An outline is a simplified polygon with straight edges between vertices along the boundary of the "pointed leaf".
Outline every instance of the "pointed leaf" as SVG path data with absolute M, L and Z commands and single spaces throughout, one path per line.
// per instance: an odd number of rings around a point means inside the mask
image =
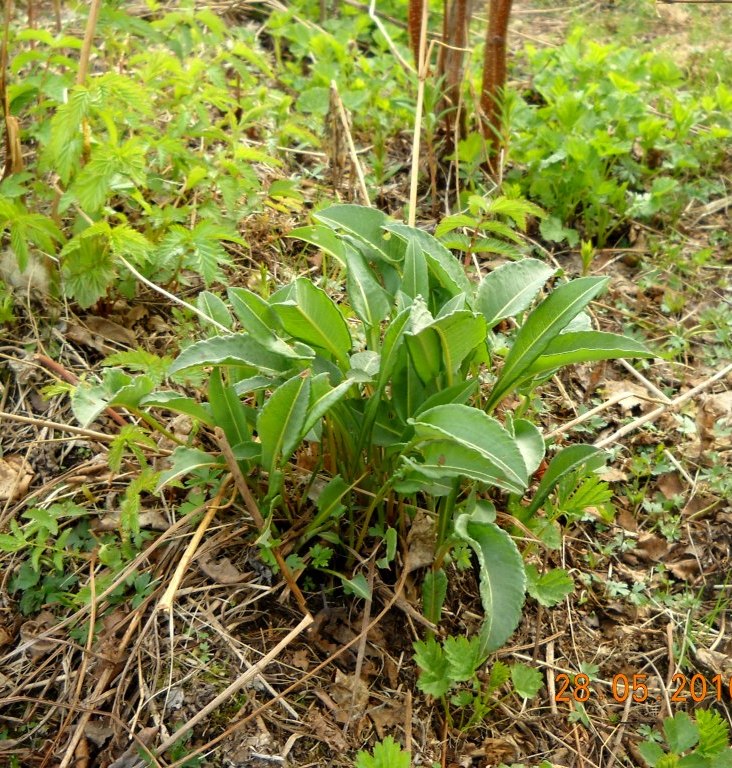
M 477 507 L 473 512 L 459 515 L 455 524 L 455 532 L 474 549 L 479 562 L 480 594 L 486 618 L 481 633 L 482 651 L 487 653 L 497 650 L 506 642 L 518 625 L 522 614 L 526 580 L 522 558 L 512 538 L 494 523 L 482 521 L 482 509 Z
M 203 290 L 198 296 L 196 302 L 197 308 L 205 315 L 220 324 L 230 331 L 232 330 L 232 318 L 224 302 L 216 295 L 208 291 Z
M 499 266 L 482 280 L 476 294 L 475 309 L 481 312 L 485 318 L 490 329 L 505 318 L 512 317 L 525 310 L 531 303 L 546 282 L 557 270 L 536 259 L 529 258 Z
M 211 374 L 208 391 L 208 399 L 215 422 L 224 432 L 230 445 L 234 446 L 249 440 L 251 436 L 246 417 L 245 407 L 233 387 L 223 382 L 220 368 L 215 368 Z
M 183 396 L 179 392 L 171 391 L 156 391 L 146 396 L 140 400 L 140 405 L 147 407 L 156 407 L 184 414 L 189 416 L 199 422 L 208 426 L 212 427 L 216 425 L 215 421 L 207 407 L 188 397 Z
M 429 297 L 429 276 L 426 259 L 423 253 L 418 246 L 416 239 L 410 239 L 407 243 L 404 261 L 401 288 L 402 292 L 414 300 L 418 295 L 426 299 Z
M 182 447 L 178 447 L 174 451 L 171 457 L 172 465 L 170 469 L 162 473 L 159 479 L 156 492 L 159 492 L 165 485 L 178 478 L 195 470 L 213 466 L 221 466 L 221 461 L 216 457 L 201 450 Z
M 347 272 L 346 281 L 348 296 L 352 307 L 356 314 L 368 328 L 376 327 L 388 316 L 391 308 L 391 301 L 389 296 L 379 283 L 361 254 L 349 247 L 346 251 L 347 255 Z
M 435 625 L 440 623 L 442 611 L 447 592 L 448 581 L 446 573 L 441 568 L 437 570 L 428 570 L 424 578 L 422 586 L 422 608 L 424 616 Z
M 517 419 L 512 422 L 514 436 L 518 447 L 522 454 L 528 475 L 531 476 L 538 468 L 545 455 L 545 443 L 541 433 L 533 423 L 523 419 Z
M 499 377 L 488 399 L 487 408 L 492 408 L 524 377 L 532 364 L 570 322 L 607 284 L 608 278 L 583 277 L 579 278 L 561 286 L 551 293 L 528 317 L 517 334 L 505 361 Z
M 566 447 L 555 455 L 543 476 L 531 502 L 526 511 L 527 517 L 534 515 L 560 479 L 584 464 L 587 468 L 588 473 L 604 465 L 606 453 L 590 445 L 579 444 Z
M 347 325 L 341 313 L 335 304 L 324 291 L 305 278 L 298 278 L 292 285 L 286 299 L 274 301 L 271 305 L 288 334 L 299 340 L 330 353 L 338 363 L 342 370 L 348 370 L 348 353 L 351 349 L 352 341 Z M 277 295 L 272 299 L 280 299 Z
M 385 214 L 376 209 L 355 205 L 346 204 L 344 205 L 335 205 L 314 214 L 315 218 L 333 229 L 346 232 L 366 247 L 366 257 L 371 258 L 378 258 L 394 265 L 402 260 L 403 246 L 400 241 L 387 238 L 383 230 L 384 225 L 391 220 Z
M 274 391 L 260 412 L 257 421 L 257 431 L 262 447 L 262 465 L 270 473 L 287 461 L 305 435 L 304 429 L 310 393 L 310 377 L 297 374 Z
M 562 333 L 553 340 L 527 370 L 527 375 L 537 375 L 567 365 L 593 361 L 630 357 L 641 358 L 654 358 L 654 354 L 641 343 L 632 338 L 616 334 L 591 330 Z
M 467 310 L 459 310 L 435 319 L 428 325 L 416 333 L 406 333 L 406 342 L 417 373 L 425 384 L 431 383 L 443 372 L 447 374 L 448 385 L 452 385 L 452 378 L 469 355 L 485 342 L 487 330 L 484 319 Z
M 416 437 L 421 440 L 451 440 L 469 451 L 482 458 L 498 471 L 503 487 L 510 487 L 517 492 L 523 492 L 528 482 L 528 475 L 523 457 L 514 439 L 497 421 L 478 409 L 463 404 L 449 404 L 439 406 L 422 413 L 415 419 L 410 421 L 414 426 Z
M 206 365 L 236 365 L 249 367 L 269 376 L 276 376 L 291 369 L 293 365 L 293 360 L 268 350 L 247 333 L 224 336 L 216 336 L 193 344 L 185 349 L 171 365 L 168 371 L 170 375 L 187 368 Z
M 337 259 L 342 266 L 346 266 L 345 248 L 343 242 L 329 227 L 321 225 L 312 225 L 298 228 L 291 230 L 287 237 L 297 238 L 313 245 Z
M 229 288 L 228 296 L 237 317 L 246 331 L 265 348 L 282 356 L 297 359 L 301 357 L 299 353 L 277 336 L 276 331 L 280 326 L 277 315 L 266 301 L 256 294 L 244 288 Z
M 412 239 L 424 255 L 430 272 L 438 284 L 452 296 L 462 293 L 471 296 L 473 288 L 464 271 L 453 255 L 441 243 L 428 233 L 401 223 L 391 222 L 384 225 L 385 230 L 393 233 L 408 243 Z

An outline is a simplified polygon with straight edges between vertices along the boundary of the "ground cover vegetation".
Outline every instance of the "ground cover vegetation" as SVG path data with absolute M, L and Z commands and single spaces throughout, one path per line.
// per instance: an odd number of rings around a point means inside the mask
M 149 3 L 6 5 L 0 88 L 6 137 L 0 187 L 0 424 L 0 756 L 10 766 L 336 765 L 378 768 L 436 765 L 726 766 L 732 764 L 729 731 L 732 678 L 728 627 L 732 478 L 732 333 L 730 151 L 732 144 L 732 18 L 725 8 L 584 3 L 573 12 L 541 1 L 512 9 L 506 89 L 485 98 L 485 20 L 477 11 L 464 30 L 451 27 L 464 4 L 399 2 Z

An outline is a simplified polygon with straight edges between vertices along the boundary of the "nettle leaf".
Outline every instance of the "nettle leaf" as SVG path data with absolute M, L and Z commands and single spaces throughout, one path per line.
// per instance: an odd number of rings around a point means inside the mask
M 699 741 L 698 752 L 705 756 L 712 757 L 721 753 L 728 749 L 729 739 L 729 726 L 720 713 L 714 710 L 698 709 L 695 714 L 697 726 L 699 730 Z
M 82 127 L 84 121 L 90 114 L 93 95 L 87 87 L 80 85 L 76 85 L 70 90 L 67 103 L 60 106 L 51 120 L 51 139 L 44 155 L 44 165 L 50 164 L 59 175 L 63 184 L 67 185 L 75 168 L 78 168 L 83 148 Z
M 299 374 L 294 376 L 275 390 L 260 411 L 257 421 L 257 431 L 262 447 L 262 463 L 265 469 L 271 473 L 288 460 L 305 435 L 305 427 L 310 394 L 310 378 Z
M 606 456 L 605 452 L 590 445 L 579 444 L 566 447 L 554 456 L 542 478 L 531 502 L 526 511 L 527 518 L 534 515 L 538 510 L 560 479 L 585 464 L 588 474 L 604 465 Z
M 392 264 L 398 264 L 403 259 L 403 244 L 399 241 L 395 241 L 384 234 L 384 227 L 390 220 L 384 213 L 374 208 L 355 205 L 347 204 L 343 205 L 335 205 L 314 214 L 314 218 L 333 229 L 344 232 L 353 237 L 362 247 L 367 258 L 382 260 Z
M 477 670 L 485 660 L 486 656 L 481 650 L 479 637 L 468 638 L 463 636 L 447 636 L 444 641 L 444 653 L 448 663 L 448 675 L 452 681 L 458 682 L 472 680 Z
M 550 267 L 537 259 L 523 259 L 523 260 L 502 265 L 495 269 L 481 281 L 476 294 L 475 307 L 485 318 L 490 329 L 506 318 L 515 316 L 529 306 L 548 279 L 555 273 L 557 269 Z
M 525 594 L 526 579 L 522 557 L 515 543 L 508 533 L 492 522 L 484 522 L 485 511 L 477 505 L 473 512 L 459 515 L 455 523 L 455 533 L 470 545 L 476 553 L 479 563 L 480 595 L 486 617 L 481 632 L 481 652 L 488 653 L 497 650 L 506 642 L 518 625 L 521 617 Z
M 486 406 L 490 410 L 517 385 L 526 375 L 532 364 L 571 321 L 607 284 L 608 278 L 585 277 L 576 279 L 557 288 L 530 314 L 520 329 L 506 358 L 500 374 L 489 396 Z
M 544 677 L 540 671 L 525 664 L 517 663 L 511 666 L 511 677 L 514 689 L 519 696 L 526 699 L 532 698 L 536 696 L 544 683 Z
M 106 295 L 116 276 L 116 269 L 112 258 L 103 242 L 98 238 L 77 236 L 62 250 L 62 264 L 61 273 L 66 295 L 70 296 L 83 308 L 87 308 Z
M 265 348 L 247 333 L 217 336 L 197 342 L 186 348 L 170 366 L 167 372 L 171 375 L 187 368 L 209 365 L 236 365 L 255 369 L 260 373 L 271 377 L 275 377 L 290 370 L 293 365 L 293 360 L 271 351 Z
M 147 164 L 145 156 L 145 146 L 135 137 L 121 145 L 111 144 L 97 145 L 94 149 L 90 160 L 77 175 L 70 189 L 84 210 L 90 213 L 99 211 L 112 191 L 113 183 L 120 177 L 127 178 L 132 185 L 141 186 L 145 185 L 147 174 Z
M 552 569 L 540 575 L 535 566 L 530 564 L 526 566 L 527 584 L 527 593 L 545 607 L 552 607 L 563 601 L 574 590 L 574 582 L 570 575 L 564 569 Z
M 421 691 L 436 698 L 443 696 L 448 691 L 452 684 L 448 671 L 448 661 L 440 644 L 435 639 L 433 635 L 424 640 L 413 643 L 415 653 L 414 660 L 420 670 L 417 686 Z
M 434 447 L 429 444 L 439 440 L 439 448 L 444 450 L 444 462 L 436 458 L 437 466 L 443 466 L 457 471 L 463 463 L 467 476 L 472 476 L 479 470 L 492 479 L 484 482 L 491 482 L 512 492 L 522 493 L 528 484 L 528 475 L 523 457 L 514 439 L 497 421 L 478 409 L 463 404 L 445 404 L 422 413 L 410 422 L 414 427 L 417 441 L 426 442 L 426 446 L 422 449 L 425 456 L 435 457 Z
M 23 205 L 19 202 L 0 197 L 0 230 L 6 229 L 9 231 L 10 243 L 18 262 L 18 267 L 21 272 L 27 268 L 29 256 L 29 244 L 33 245 L 48 254 L 54 254 L 58 243 L 63 242 L 64 236 L 52 219 L 44 215 L 35 213 L 29 213 Z
M 355 767 L 357 768 L 410 768 L 411 761 L 410 753 L 403 749 L 395 742 L 391 736 L 387 736 L 382 741 L 375 744 L 372 756 L 362 750 L 357 753 Z
M 348 354 L 352 346 L 352 340 L 346 322 L 338 308 L 326 293 L 305 278 L 298 278 L 287 288 L 273 295 L 271 305 L 289 335 L 305 343 L 330 353 L 344 371 L 349 369 Z
M 360 253 L 347 246 L 346 251 L 347 266 L 346 281 L 347 291 L 351 306 L 357 315 L 369 329 L 377 326 L 389 315 L 391 308 L 391 301 L 389 295 L 380 284 Z
M 142 233 L 135 230 L 127 224 L 123 224 L 110 229 L 108 234 L 110 247 L 113 254 L 129 258 L 137 265 L 143 265 L 147 263 L 152 249 L 152 243 Z

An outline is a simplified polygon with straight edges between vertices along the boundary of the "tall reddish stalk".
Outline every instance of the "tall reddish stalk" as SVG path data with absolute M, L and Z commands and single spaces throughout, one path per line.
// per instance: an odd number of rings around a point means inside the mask
M 443 97 L 440 104 L 440 110 L 445 112 L 445 126 L 448 139 L 447 151 L 451 152 L 456 140 L 465 135 L 465 123 L 464 114 L 460 114 L 459 125 L 455 122 L 460 102 L 460 93 L 463 77 L 465 53 L 468 45 L 468 27 L 472 12 L 472 0 L 444 0 L 443 42 L 438 59 L 438 77 L 443 79 Z
M 500 154 L 505 142 L 505 133 L 503 123 L 503 98 L 506 80 L 506 47 L 508 24 L 513 0 L 490 0 L 489 14 L 484 57 L 481 104 L 484 117 L 483 133 L 488 142 L 490 151 L 489 166 L 494 176 L 498 176 L 501 162 Z

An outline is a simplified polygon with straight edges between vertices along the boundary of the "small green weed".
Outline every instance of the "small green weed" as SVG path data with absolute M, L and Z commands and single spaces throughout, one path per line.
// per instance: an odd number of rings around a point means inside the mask
M 643 758 L 651 768 L 713 768 L 724 768 L 732 765 L 732 749 L 729 745 L 729 726 L 719 713 L 713 710 L 700 709 L 695 714 L 694 720 L 686 713 L 680 712 L 664 720 L 662 734 L 654 730 L 647 740 L 641 743 L 638 748 Z

